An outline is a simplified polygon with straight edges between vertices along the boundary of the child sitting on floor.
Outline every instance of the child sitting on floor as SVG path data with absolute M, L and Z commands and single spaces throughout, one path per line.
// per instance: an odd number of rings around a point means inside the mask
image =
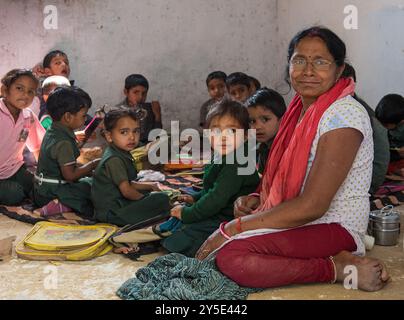
M 238 169 L 246 165 L 240 164 L 237 155 L 240 151 L 245 154 L 247 143 L 247 131 L 249 127 L 249 116 L 246 108 L 237 102 L 225 100 L 210 110 L 207 117 L 207 124 L 211 133 L 210 140 L 213 151 L 220 161 L 214 161 L 204 167 L 203 190 L 193 196 L 183 195 L 177 200 L 187 202 L 187 206 L 177 205 L 171 211 L 171 216 L 182 221 L 182 225 L 168 237 L 162 240 L 162 244 L 168 251 L 180 253 L 192 257 L 205 240 L 219 227 L 220 223 L 233 218 L 233 203 L 239 196 L 248 194 L 254 191 L 260 181 L 256 171 L 250 175 L 241 175 Z M 156 230 L 163 231 L 160 225 Z M 172 223 L 171 219 L 164 223 Z
M 138 74 L 130 74 L 125 80 L 125 84 L 124 93 L 126 97 L 122 102 L 116 105 L 116 108 L 125 109 L 134 109 L 132 110 L 142 109 L 146 111 L 144 116 L 140 120 L 141 127 L 140 138 L 140 146 L 149 143 L 148 136 L 151 130 L 159 128 L 162 129 L 161 108 L 158 101 L 153 101 L 150 103 L 146 103 L 149 86 L 148 80 L 142 75 Z
M 139 117 L 142 113 L 140 110 L 136 111 L 129 109 L 125 110 L 114 110 L 107 113 L 104 119 L 105 132 L 105 137 L 109 144 L 99 164 L 94 173 L 92 191 L 92 199 L 94 204 L 96 217 L 98 221 L 114 224 L 120 226 L 141 222 L 165 213 L 168 215 L 170 207 L 169 198 L 165 193 L 161 192 L 157 184 L 139 183 L 134 181 L 137 177 L 134 160 L 129 152 L 139 144 L 140 134 L 140 124 Z
M 24 198 L 30 197 L 33 186 L 33 176 L 26 168 L 23 161 L 23 151 L 26 145 L 37 160 L 42 139 L 45 133 L 36 116 L 28 107 L 32 102 L 35 95 L 38 84 L 38 80 L 29 70 L 15 69 L 7 73 L 1 80 L 0 119 L 1 126 L 0 153 L 0 204 L 5 205 L 20 205 Z
M 391 151 L 391 161 L 397 161 L 404 158 L 404 97 L 398 94 L 388 94 L 382 98 L 375 109 L 375 113 L 378 120 L 388 129 L 388 133 Z
M 225 95 L 226 91 L 226 84 L 225 82 L 227 77 L 225 73 L 221 71 L 214 71 L 207 76 L 206 83 L 207 87 L 209 95 L 210 95 L 210 99 L 205 102 L 200 108 L 200 121 L 199 126 L 203 129 L 205 126 L 206 121 L 206 117 L 212 106 L 216 103 L 221 101 Z
M 91 178 L 83 178 L 90 175 L 100 160 L 96 159 L 84 165 L 79 165 L 76 161 L 80 154 L 74 131 L 84 125 L 88 109 L 88 102 L 83 97 L 83 90 L 76 87 L 59 87 L 52 91 L 47 101 L 47 110 L 53 121 L 52 125 L 46 133 L 42 143 L 38 163 L 38 167 L 35 175 L 34 194 L 34 198 L 37 205 L 41 207 L 40 214 L 46 216 L 53 214 L 72 210 L 87 217 L 93 217 L 93 208 L 91 200 Z
M 276 91 L 264 87 L 260 89 L 252 96 L 247 100 L 246 105 L 248 108 L 251 128 L 256 130 L 256 139 L 259 144 L 257 150 L 257 161 L 258 173 L 263 174 L 270 149 L 278 130 L 281 119 L 286 110 L 286 105 L 282 96 Z
M 227 90 L 230 96 L 231 100 L 236 101 L 243 104 L 252 94 L 254 89 L 251 85 L 251 78 L 247 74 L 240 72 L 236 72 L 229 75 L 226 79 L 226 84 Z

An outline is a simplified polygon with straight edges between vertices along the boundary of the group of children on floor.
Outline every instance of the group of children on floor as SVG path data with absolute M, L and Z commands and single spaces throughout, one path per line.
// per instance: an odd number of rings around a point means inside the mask
M 222 222 L 233 218 L 233 202 L 240 196 L 254 192 L 259 185 L 259 174 L 263 172 L 270 149 L 286 107 L 283 97 L 274 90 L 260 87 L 260 83 L 254 78 L 238 71 L 227 76 L 223 71 L 215 71 L 208 75 L 206 83 L 210 99 L 203 104 L 200 111 L 200 127 L 211 129 L 210 143 L 215 155 L 222 158 L 221 162 L 207 164 L 204 169 L 203 189 L 196 194 L 177 197 L 181 204 L 171 207 L 169 196 L 160 190 L 158 184 L 142 183 L 136 181 L 137 176 L 136 165 L 130 151 L 148 142 L 148 133 L 155 128 L 161 128 L 161 108 L 158 102 L 146 103 L 149 86 L 147 79 L 138 73 L 126 77 L 124 92 L 126 98 L 105 114 L 103 121 L 103 134 L 108 145 L 101 157 L 84 164 L 77 163 L 80 153 L 78 142 L 81 138 L 74 132 L 83 127 L 91 118 L 87 114 L 92 104 L 90 96 L 83 90 L 73 85 L 69 79 L 70 67 L 66 54 L 60 51 L 52 51 L 44 59 L 42 71 L 35 74 L 31 70 L 15 69 L 7 73 L 1 81 L 0 118 L 1 128 L 0 149 L 0 205 L 19 205 L 27 198 L 32 199 L 43 217 L 62 212 L 73 211 L 86 217 L 121 226 L 133 224 L 166 214 L 171 219 L 159 226 L 160 230 L 165 228 L 172 231 L 170 235 L 162 240 L 162 245 L 169 251 L 194 256 L 199 247 L 219 226 Z M 377 106 L 375 113 L 360 97 L 355 98 L 366 105 L 374 130 L 375 152 L 374 169 L 380 163 L 387 163 L 380 167 L 384 178 L 389 160 L 389 152 L 379 152 L 383 156 L 375 156 L 383 147 L 384 136 L 390 140 L 391 159 L 399 162 L 404 156 L 404 98 L 395 93 L 384 97 Z M 236 157 L 228 157 L 230 153 L 245 152 L 247 148 L 247 131 L 251 128 L 256 130 L 257 148 L 257 170 L 251 175 L 238 175 L 238 169 L 246 165 L 238 162 Z M 37 161 L 36 171 L 33 175 L 26 167 L 23 156 L 25 147 L 29 149 Z M 356 77 L 353 68 L 348 65 L 345 76 Z M 243 130 L 244 136 L 234 135 L 235 130 Z M 394 167 L 394 172 L 401 174 L 401 167 Z M 228 164 L 230 158 L 237 160 Z

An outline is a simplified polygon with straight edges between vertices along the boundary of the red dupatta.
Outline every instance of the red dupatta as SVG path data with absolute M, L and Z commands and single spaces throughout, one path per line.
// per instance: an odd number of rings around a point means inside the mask
M 322 95 L 309 107 L 300 123 L 298 122 L 303 106 L 300 96 L 296 94 L 281 121 L 279 129 L 272 146 L 263 175 L 260 187 L 260 206 L 253 212 L 258 212 L 270 209 L 285 201 L 295 198 L 299 195 L 305 178 L 311 146 L 315 137 L 320 119 L 326 110 L 337 100 L 346 96 L 354 93 L 355 86 L 354 81 L 350 78 L 340 78 L 332 88 Z

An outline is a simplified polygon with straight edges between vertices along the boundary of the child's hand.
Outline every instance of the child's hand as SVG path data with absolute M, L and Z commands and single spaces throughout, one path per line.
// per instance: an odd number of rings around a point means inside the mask
M 154 183 L 150 185 L 151 189 L 151 191 L 157 191 L 157 192 L 161 191 L 159 184 L 160 183 Z
M 38 78 L 45 77 L 47 76 L 42 65 L 42 63 L 37 63 L 32 69 L 32 73 Z
M 184 207 L 180 205 L 178 205 L 176 206 L 175 207 L 171 209 L 170 214 L 172 217 L 176 217 L 177 219 L 181 220 L 182 208 Z
M 184 202 L 188 204 L 193 204 L 194 202 L 194 200 L 192 196 L 188 195 L 184 194 L 186 195 L 181 195 L 177 197 L 177 200 L 180 202 Z
M 82 130 L 80 131 L 76 131 L 75 133 L 76 139 L 78 142 L 82 142 L 84 141 L 86 136 L 84 131 Z M 96 132 L 94 131 L 88 139 L 88 141 L 94 141 L 96 138 Z
M 151 147 L 155 144 L 159 142 L 157 139 L 156 141 L 154 141 L 150 142 L 145 145 L 145 151 L 148 153 Z
M 79 131 L 77 131 L 75 132 L 76 140 L 79 142 L 83 142 L 85 139 L 85 134 L 83 130 Z

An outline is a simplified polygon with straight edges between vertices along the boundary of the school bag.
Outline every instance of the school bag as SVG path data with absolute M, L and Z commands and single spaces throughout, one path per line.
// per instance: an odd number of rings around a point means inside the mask
M 65 260 L 76 261 L 87 260 L 104 255 L 114 247 L 107 241 L 118 228 L 115 226 L 107 224 L 100 224 L 88 226 L 68 225 L 60 224 L 46 221 L 42 221 L 35 224 L 33 228 L 21 242 L 16 245 L 16 252 L 19 258 L 30 260 L 50 260 L 61 261 Z

